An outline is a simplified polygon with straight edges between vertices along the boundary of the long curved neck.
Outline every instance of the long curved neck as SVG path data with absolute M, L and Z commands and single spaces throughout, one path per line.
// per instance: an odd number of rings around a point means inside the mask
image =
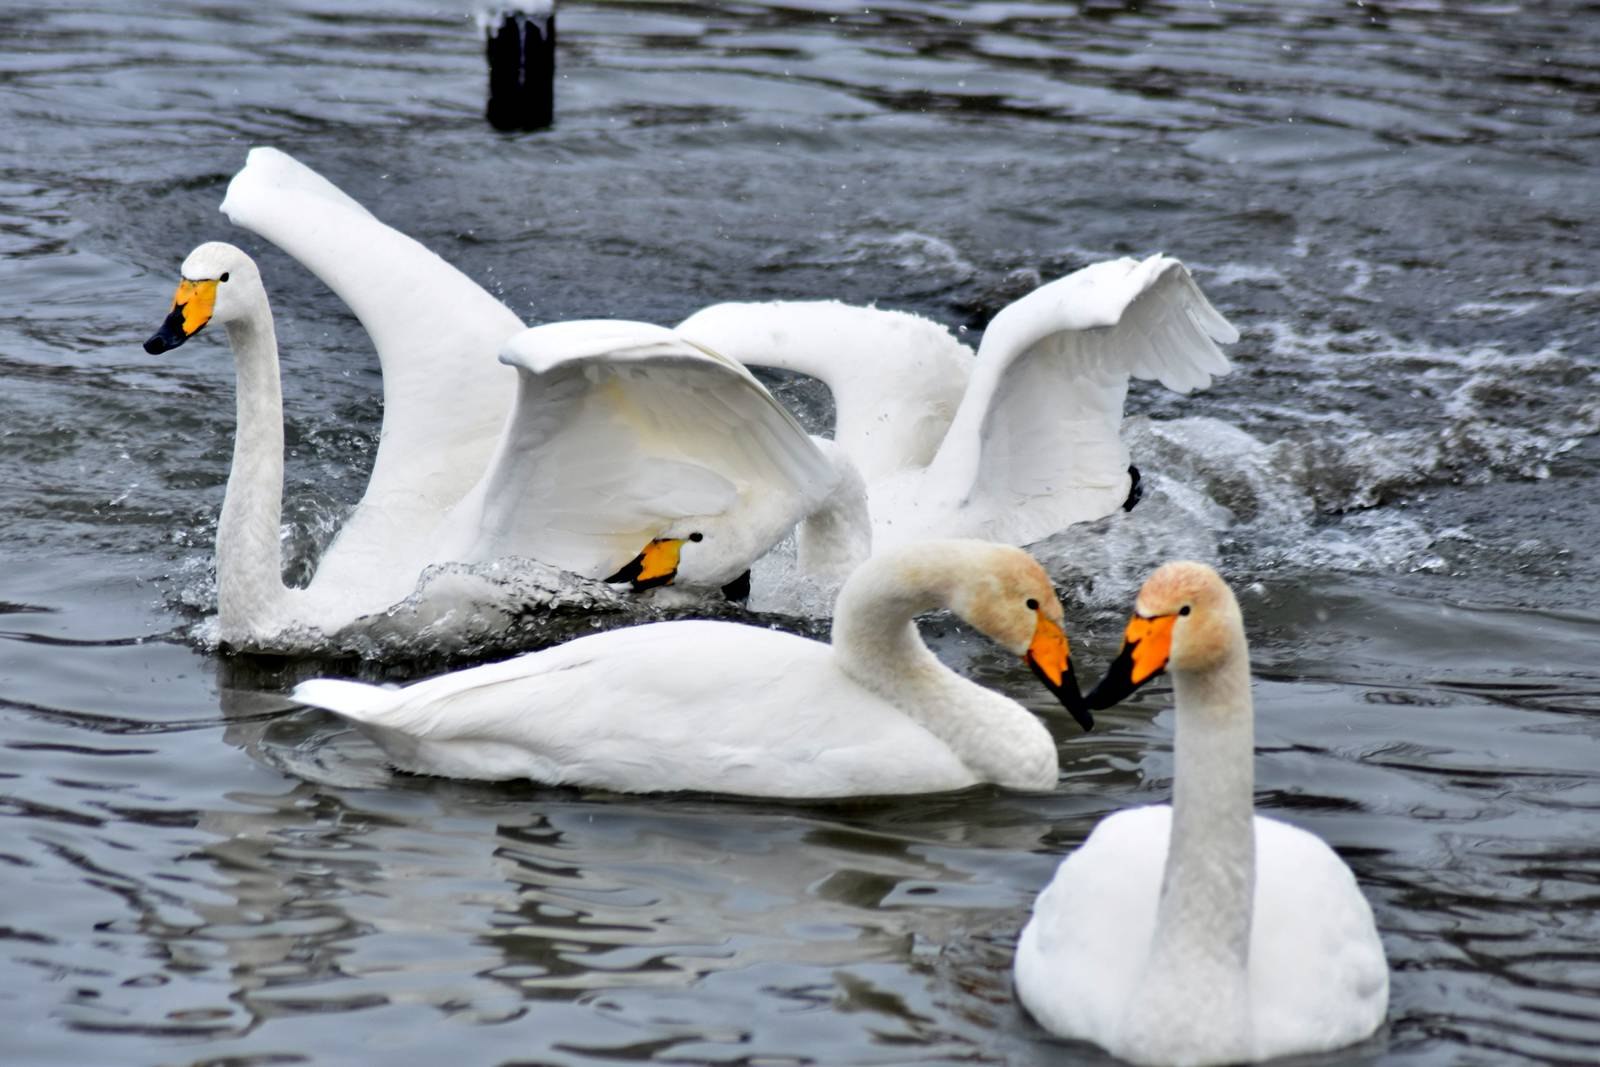
M 944 669 L 922 641 L 914 621 L 917 615 L 947 605 L 949 590 L 946 578 L 932 552 L 912 566 L 902 565 L 908 554 L 893 552 L 872 558 L 857 569 L 840 592 L 834 613 L 832 641 L 836 662 L 844 672 L 868 688 L 901 704 L 899 686 L 905 683 L 920 684 Z
M 913 619 L 919 614 L 950 605 L 963 573 L 995 546 L 979 542 L 926 542 L 874 556 L 855 570 L 839 594 L 831 633 L 835 660 L 842 672 L 890 703 L 945 744 L 978 779 L 1017 788 L 1042 789 L 1053 787 L 1058 770 L 1055 746 L 1044 726 L 1025 708 L 966 679 L 942 664 L 924 644 Z
M 799 524 L 796 534 L 798 563 L 805 573 L 841 581 L 872 554 L 872 528 L 866 487 L 861 475 L 842 448 L 830 441 L 818 440 L 818 444 L 832 461 L 838 478 L 828 497 Z
M 1165 1018 L 1164 1029 L 1171 1037 L 1174 1017 L 1191 1017 L 1196 1032 L 1185 1039 L 1199 1043 L 1250 1040 L 1248 969 L 1255 870 L 1255 842 L 1253 820 L 1253 720 L 1248 653 L 1242 630 L 1223 663 L 1204 672 L 1173 672 L 1177 712 L 1171 833 L 1150 956 L 1146 965 L 1143 999 L 1149 1011 Z
M 288 594 L 283 582 L 280 540 L 284 462 L 284 440 L 278 355 L 270 307 L 263 292 L 258 305 L 249 315 L 227 322 L 227 333 L 235 356 L 237 420 L 233 458 L 218 529 L 216 546 L 220 627 L 224 641 L 249 633 L 252 625 L 272 613 Z

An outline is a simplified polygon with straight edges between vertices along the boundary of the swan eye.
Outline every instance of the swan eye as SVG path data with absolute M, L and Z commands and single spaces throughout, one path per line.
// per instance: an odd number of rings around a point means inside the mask
M 1031 610 L 1038 610 L 1039 606 L 1039 600 L 1032 598 L 1028 598 L 1026 602 L 1027 608 Z
M 699 532 L 691 532 L 688 537 L 689 541 L 697 543 L 703 541 L 703 534 Z
M 219 281 L 226 283 L 229 279 L 229 272 L 224 272 L 219 276 Z
M 1178 613 L 1181 616 L 1186 616 L 1190 614 L 1191 608 L 1189 605 L 1183 605 L 1180 609 Z

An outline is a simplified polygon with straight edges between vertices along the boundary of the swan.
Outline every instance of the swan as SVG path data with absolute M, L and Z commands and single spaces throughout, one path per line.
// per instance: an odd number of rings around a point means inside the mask
M 1108 707 L 1165 669 L 1172 672 L 1176 704 L 1174 803 L 1121 811 L 1103 820 L 1079 849 L 1065 859 L 1037 901 L 1015 951 L 1014 978 L 1020 1001 L 1045 1028 L 1061 1036 L 1088 1040 L 1133 1063 L 1152 1065 L 1218 1065 L 1341 1048 L 1371 1035 L 1385 1019 L 1390 976 L 1371 910 L 1348 867 L 1323 841 L 1304 830 L 1253 814 L 1253 725 L 1249 657 L 1237 601 L 1219 575 L 1203 564 L 1175 561 L 1156 570 L 1141 588 L 1121 652 L 1087 700 L 1093 708 Z
M 863 487 L 843 452 L 810 437 L 742 366 L 650 324 L 600 321 L 525 328 L 511 311 L 421 244 L 382 223 L 321 176 L 276 149 L 256 148 L 230 184 L 222 209 L 235 221 L 271 239 L 313 270 L 358 314 L 380 357 L 385 403 L 378 450 L 366 490 L 303 590 L 284 586 L 279 541 L 283 483 L 283 417 L 277 345 L 271 310 L 258 267 L 241 249 L 218 241 L 200 246 L 185 260 L 170 314 L 144 348 L 153 355 L 175 348 L 213 321 L 225 326 L 238 376 L 236 448 L 217 535 L 218 639 L 234 647 L 271 647 L 330 634 L 410 596 L 425 567 L 526 556 L 596 579 L 632 580 L 636 590 L 668 583 L 746 591 L 748 565 L 798 522 L 819 571 L 844 571 L 871 550 Z M 689 538 L 706 543 L 688 572 L 675 569 L 677 546 Z
M 170 315 L 144 348 L 156 355 L 180 344 L 211 320 L 225 325 L 234 353 L 238 381 L 235 449 L 217 535 L 218 638 L 233 646 L 273 646 L 301 626 L 327 633 L 361 615 L 386 608 L 411 591 L 428 539 L 444 514 L 474 486 L 495 446 L 512 400 L 515 377 L 492 358 L 501 343 L 523 328 L 520 318 L 455 268 L 411 238 L 387 226 L 326 179 L 279 150 L 258 146 L 229 184 L 221 209 L 232 221 L 270 240 L 310 269 L 354 311 L 374 344 L 382 369 L 384 407 L 378 447 L 364 494 L 320 559 L 314 579 L 305 590 L 284 587 L 279 543 L 283 466 L 283 423 L 277 345 L 270 308 L 257 266 L 243 251 L 220 242 L 200 246 L 187 258 Z
M 752 365 L 772 366 L 818 377 L 832 389 L 836 405 L 835 440 L 856 465 L 867 485 L 875 544 L 890 545 L 930 536 L 980 537 L 1020 545 L 1037 541 L 1067 526 L 1103 517 L 1137 500 L 1137 477 L 1119 433 L 1129 378 L 1153 379 L 1182 394 L 1205 386 L 1231 366 L 1217 344 L 1236 341 L 1239 333 L 1212 307 L 1181 262 L 1165 255 L 1098 262 L 1043 286 L 1006 307 L 992 320 L 975 355 L 940 325 L 910 314 L 827 302 L 726 303 L 704 308 L 677 325 L 680 335 Z
M 292 699 L 338 713 L 372 735 L 400 768 L 428 774 L 493 780 L 519 778 L 629 792 L 692 790 L 765 797 L 814 798 L 956 790 L 984 781 L 1027 790 L 1052 790 L 1059 774 L 1056 747 L 1048 730 L 1023 706 L 957 675 L 938 661 L 921 640 L 913 618 L 923 612 L 946 607 L 1022 658 L 1086 730 L 1094 724 L 1078 693 L 1058 599 L 1042 567 L 1020 549 L 967 539 L 909 545 L 872 557 L 853 572 L 838 595 L 831 645 L 772 630 L 727 622 L 673 621 L 591 635 L 557 647 L 391 689 L 343 680 L 313 679 L 296 686 Z
M 226 326 L 238 374 L 238 422 L 234 456 L 216 539 L 220 637 L 233 645 L 268 645 L 293 626 L 311 627 L 324 634 L 406 599 L 424 570 L 433 564 L 489 562 L 510 556 L 529 557 L 592 578 L 632 579 L 637 589 L 679 580 L 678 549 L 687 541 L 704 543 L 705 553 L 682 573 L 683 585 L 736 586 L 743 571 L 796 524 L 814 516 L 817 527 L 866 529 L 865 500 L 849 462 L 822 449 L 743 367 L 650 324 L 605 320 L 558 323 L 521 330 L 504 344 L 500 359 L 516 368 L 515 400 L 493 450 L 462 497 L 446 507 L 417 488 L 369 488 L 357 510 L 356 538 L 344 529 L 320 566 L 304 590 L 284 585 L 278 534 L 283 483 L 282 407 L 277 352 L 269 303 L 255 262 L 233 245 L 210 241 L 187 256 L 172 311 L 145 348 L 155 355 L 179 346 L 213 320 Z M 654 570 L 629 574 L 629 558 L 649 556 Z M 360 547 L 359 567 L 348 560 L 352 540 Z
M 385 224 L 323 176 L 277 148 L 255 146 L 229 184 L 219 209 L 231 222 L 272 242 L 319 278 L 354 313 L 371 340 L 381 367 L 383 405 L 381 430 L 369 480 L 361 499 L 319 561 L 318 581 L 340 585 L 369 581 L 373 553 L 388 555 L 397 541 L 425 537 L 445 510 L 459 501 L 477 482 L 499 440 L 515 391 L 515 375 L 494 359 L 502 344 L 525 327 L 519 316 L 452 265 L 414 239 Z M 249 360 L 252 387 L 261 377 L 272 376 L 275 384 L 248 391 L 242 364 L 238 401 L 242 428 L 247 403 L 261 420 L 281 422 L 281 411 L 263 406 L 277 397 L 276 343 L 265 293 L 243 292 L 259 283 L 259 272 L 250 264 L 247 282 L 235 276 L 218 291 L 230 305 L 251 304 L 249 315 L 226 319 L 237 361 Z

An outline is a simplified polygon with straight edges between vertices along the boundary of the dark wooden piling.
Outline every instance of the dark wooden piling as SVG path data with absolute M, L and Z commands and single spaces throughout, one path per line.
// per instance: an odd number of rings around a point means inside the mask
M 552 0 L 525 0 L 518 8 L 498 11 L 485 20 L 486 53 L 489 69 L 489 88 L 486 118 L 494 128 L 504 131 L 521 131 L 542 129 L 552 125 L 555 69 L 555 6 Z

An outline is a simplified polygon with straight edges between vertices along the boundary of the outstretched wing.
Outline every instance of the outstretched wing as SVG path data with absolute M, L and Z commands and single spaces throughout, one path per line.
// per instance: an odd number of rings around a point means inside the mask
M 390 524 L 412 525 L 431 512 L 434 519 L 475 485 L 490 455 L 511 402 L 513 377 L 495 358 L 502 343 L 524 325 L 512 311 L 432 251 L 385 224 L 319 174 L 275 148 L 256 147 L 231 182 L 220 209 L 235 223 L 271 241 L 313 272 L 351 308 L 371 338 L 382 367 L 384 410 L 380 442 L 362 509 L 387 509 Z M 341 542 L 359 532 L 347 527 Z
M 507 343 L 501 358 L 521 373 L 513 415 L 484 480 L 453 518 L 453 536 L 471 538 L 470 559 L 522 554 L 597 578 L 621 565 L 678 519 L 725 516 L 734 527 L 755 514 L 788 513 L 790 525 L 825 497 L 837 475 L 797 422 L 743 366 L 654 325 L 615 321 L 577 321 L 526 329 Z
M 1129 378 L 1153 379 L 1181 393 L 1204 387 L 1231 367 L 1217 344 L 1237 340 L 1237 331 L 1212 307 L 1179 260 L 1157 254 L 1142 261 L 1127 258 L 1095 264 L 1043 286 L 1002 310 L 985 333 L 970 387 L 930 473 L 941 490 L 960 503 L 995 517 L 989 536 L 1025 544 L 1073 523 L 1101 517 L 1120 507 L 1129 489 L 1127 451 L 1119 436 Z
M 777 367 L 818 378 L 832 390 L 835 407 L 835 439 L 869 485 L 897 472 L 925 467 L 933 457 L 961 401 L 973 363 L 971 350 L 939 323 L 908 313 L 853 306 L 833 301 L 718 304 L 699 311 L 676 327 L 690 341 L 733 356 L 746 364 Z

